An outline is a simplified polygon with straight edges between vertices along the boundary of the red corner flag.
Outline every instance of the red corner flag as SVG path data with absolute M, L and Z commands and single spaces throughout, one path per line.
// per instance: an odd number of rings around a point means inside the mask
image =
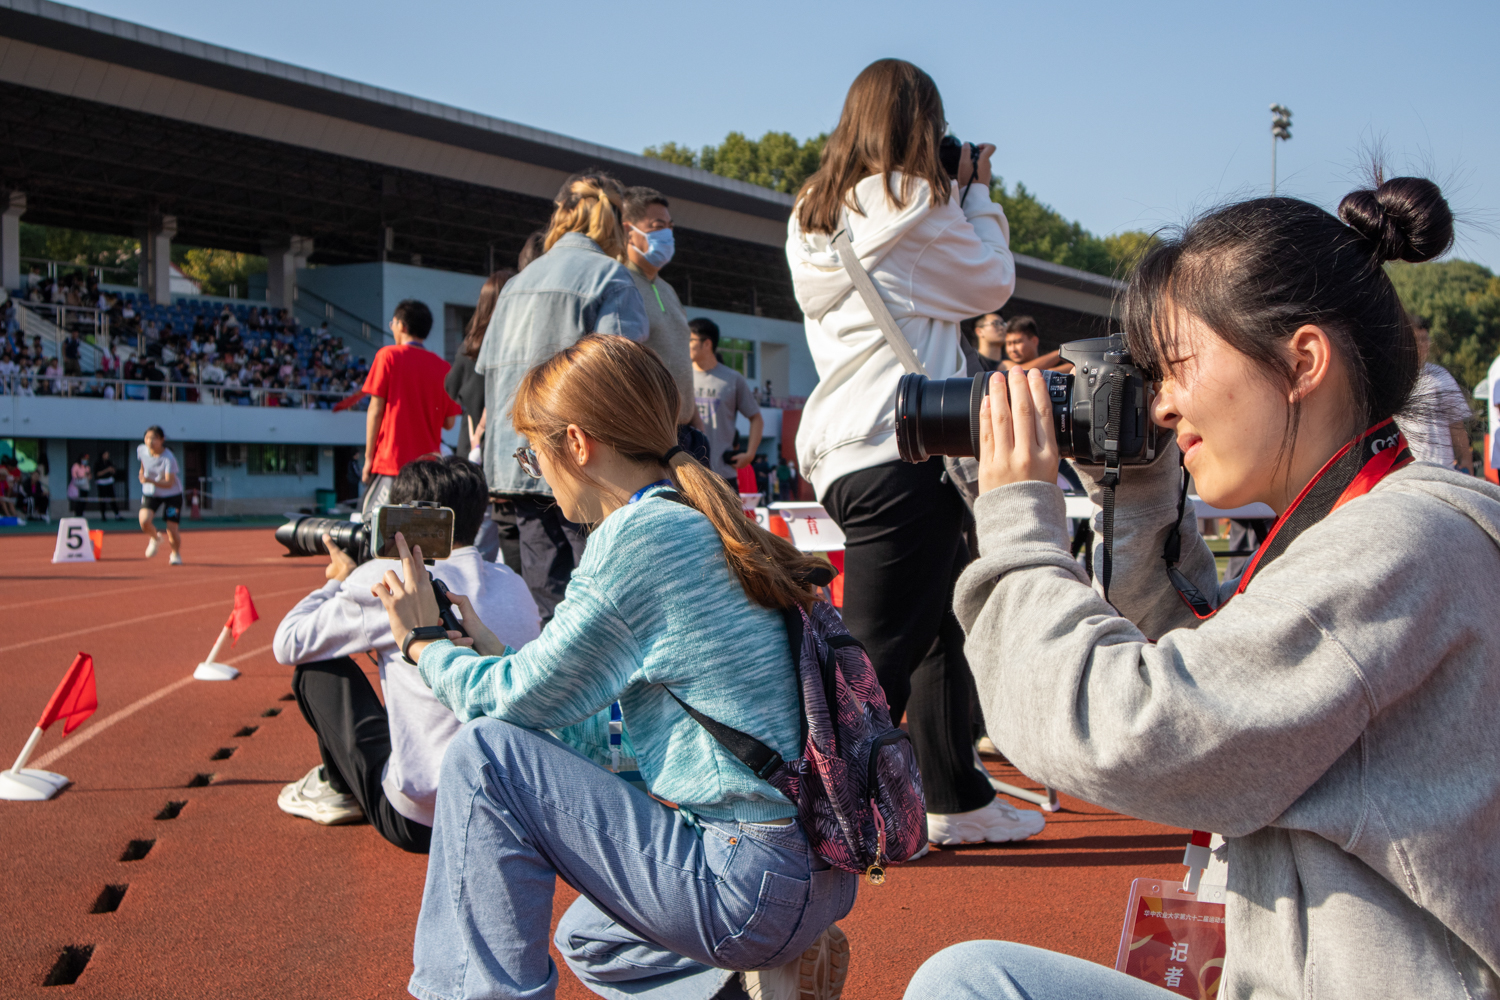
M 61 718 L 65 720 L 64 735 L 69 734 L 91 716 L 98 708 L 93 660 L 90 655 L 79 652 L 61 683 L 48 703 L 37 725 L 38 730 L 45 730 Z
M 243 585 L 237 585 L 235 593 L 233 610 L 226 623 L 226 628 L 230 629 L 235 644 L 238 639 L 259 617 L 247 587 Z

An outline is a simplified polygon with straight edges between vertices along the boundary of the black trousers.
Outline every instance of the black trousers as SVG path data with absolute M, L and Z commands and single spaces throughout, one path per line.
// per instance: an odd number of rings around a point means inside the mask
M 564 518 L 554 500 L 546 495 L 507 494 L 496 502 L 493 516 L 499 528 L 501 558 L 505 564 L 522 576 L 536 602 L 543 625 L 550 621 L 556 606 L 563 598 L 571 573 L 581 558 L 586 543 L 583 527 Z
M 905 713 L 921 771 L 929 813 L 950 814 L 981 808 L 996 797 L 992 788 L 973 764 L 973 682 L 963 650 L 964 634 L 952 610 L 953 585 L 969 558 L 963 536 L 965 508 L 955 488 L 941 481 L 943 465 L 937 458 L 918 465 L 896 462 L 852 473 L 836 480 L 824 496 L 824 506 L 846 535 L 843 619 L 852 634 L 866 646 L 896 721 Z
M 372 826 L 388 841 L 407 852 L 428 854 L 432 829 L 397 812 L 386 798 L 381 782 L 383 768 L 391 753 L 388 714 L 362 670 L 348 657 L 297 665 L 293 677 L 293 691 L 302 714 L 315 733 L 327 779 L 338 792 L 354 795 Z

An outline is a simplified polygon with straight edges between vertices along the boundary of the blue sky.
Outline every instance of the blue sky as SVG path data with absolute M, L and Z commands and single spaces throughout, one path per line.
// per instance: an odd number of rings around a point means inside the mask
M 666 140 L 702 146 L 735 129 L 754 136 L 775 128 L 804 138 L 833 126 L 849 81 L 871 60 L 889 55 L 914 60 L 938 80 L 953 129 L 961 138 L 997 142 L 996 169 L 1098 234 L 1168 225 L 1222 201 L 1266 193 L 1270 182 L 1269 103 L 1280 102 L 1294 110 L 1293 138 L 1279 149 L 1279 190 L 1331 208 L 1359 181 L 1369 148 L 1381 146 L 1392 173 L 1422 173 L 1442 184 L 1462 222 L 1457 255 L 1500 270 L 1500 65 L 1493 48 L 1500 31 L 1500 4 L 1378 2 L 927 4 L 885 2 L 597 3 L 430 2 L 239 0 L 88 0 L 80 6 L 158 28 L 631 151 Z

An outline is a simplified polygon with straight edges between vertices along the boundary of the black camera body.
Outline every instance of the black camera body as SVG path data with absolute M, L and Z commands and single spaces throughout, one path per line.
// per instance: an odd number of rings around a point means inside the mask
M 946 173 L 954 180 L 958 179 L 963 150 L 963 141 L 950 134 L 940 140 L 937 151 L 940 164 Z M 977 175 L 980 156 L 978 144 L 970 144 L 971 178 Z
M 1153 397 L 1150 377 L 1132 361 L 1121 335 L 1069 342 L 1061 347 L 1061 357 L 1076 367 L 1072 374 L 1045 371 L 1051 402 L 1053 426 L 1062 457 L 1093 464 L 1144 464 L 1155 460 L 1163 431 L 1151 421 L 1150 410 Z M 922 462 L 934 455 L 978 456 L 980 437 L 979 405 L 990 390 L 989 372 L 970 378 L 934 380 L 915 373 L 902 376 L 896 394 L 896 430 L 900 457 L 907 462 Z

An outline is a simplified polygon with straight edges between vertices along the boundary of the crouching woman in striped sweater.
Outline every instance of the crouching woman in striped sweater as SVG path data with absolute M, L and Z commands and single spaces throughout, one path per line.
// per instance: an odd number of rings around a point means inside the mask
M 582 893 L 561 921 L 554 943 L 579 978 L 600 996 L 789 1000 L 839 997 L 848 963 L 848 943 L 833 923 L 853 907 L 858 877 L 832 868 L 811 852 L 789 801 L 735 758 L 684 711 L 681 702 L 761 740 L 788 760 L 800 756 L 801 712 L 781 609 L 814 599 L 804 575 L 818 564 L 744 518 L 739 502 L 719 479 L 676 446 L 677 387 L 652 352 L 622 337 L 590 335 L 528 372 L 516 393 L 512 422 L 530 444 L 515 456 L 528 474 L 546 479 L 567 519 L 593 525 L 588 545 L 554 617 L 538 638 L 516 653 L 491 636 L 461 595 L 454 595 L 473 647 L 411 632 L 440 624 L 419 549 L 404 554 L 404 581 L 391 572 L 376 590 L 388 610 L 393 633 L 438 699 L 468 723 L 450 746 L 441 772 L 430 864 L 416 936 L 410 992 L 423 999 L 552 997 L 558 976 L 546 948 L 556 876 Z M 624 730 L 612 749 L 609 720 L 615 705 Z

